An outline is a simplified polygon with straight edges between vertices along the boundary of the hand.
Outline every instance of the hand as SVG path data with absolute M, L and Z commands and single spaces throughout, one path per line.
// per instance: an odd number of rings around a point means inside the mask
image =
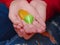
M 20 10 L 20 6 L 22 6 L 18 4 L 21 3 L 28 3 L 25 1 L 21 1 L 23 0 L 19 1 L 15 0 L 17 1 L 13 1 L 10 6 L 9 9 L 9 18 L 12 22 L 16 32 L 17 32 L 18 36 L 21 37 L 22 37 L 27 40 L 28 39 L 29 39 L 35 34 L 32 34 L 34 33 L 28 34 L 24 32 L 22 33 L 20 30 L 24 31 L 24 29 L 22 28 L 24 25 L 19 16 L 18 15 L 18 10 Z M 23 5 L 24 7 L 24 4 Z
M 43 3 L 42 1 L 38 3 L 42 3 L 40 4 L 41 6 L 39 9 L 41 8 L 41 11 L 37 10 L 37 8 L 35 9 L 35 7 L 33 5 L 31 5 L 25 2 L 24 5 L 22 5 L 22 6 L 20 5 L 22 9 L 24 9 L 27 10 L 28 12 L 34 16 L 35 19 L 34 20 L 33 24 L 27 24 L 24 21 L 22 21 L 24 25 L 24 30 L 26 33 L 41 33 L 45 31 L 45 17 L 46 17 L 46 14 L 45 14 L 46 11 L 45 9 L 47 8 L 45 7 L 46 6 L 45 3 Z M 43 15 L 44 17 L 43 19 L 41 15 Z M 42 6 L 43 8 L 41 8 Z M 42 9 L 44 9 L 44 10 L 42 10 Z M 45 11 L 43 12 L 43 11 Z M 35 1 L 36 2 L 36 1 Z M 35 4 L 35 3 L 34 3 Z M 42 12 L 41 11 L 42 11 Z M 41 12 L 41 13 L 40 12 Z M 44 14 L 43 14 L 44 13 Z M 20 31 L 21 31 L 21 30 Z
M 9 9 L 9 17 L 11 21 L 13 22 L 13 25 L 16 25 L 14 26 L 15 30 L 20 37 L 24 37 L 25 39 L 28 39 L 34 35 L 34 33 L 36 33 L 39 32 L 39 33 L 44 32 L 42 31 L 42 28 L 43 30 L 46 28 L 43 29 L 43 27 L 45 27 L 45 21 L 42 21 L 42 19 L 39 17 L 40 15 L 38 14 L 38 12 L 36 11 L 36 9 L 34 9 L 33 5 L 28 4 L 26 1 L 17 1 L 17 2 L 15 1 L 15 2 L 11 3 L 11 5 L 10 5 L 10 9 Z M 35 19 L 32 25 L 27 24 L 23 21 L 19 17 L 17 13 L 18 13 L 18 11 L 19 9 L 24 9 L 26 10 L 33 15 L 36 20 Z M 29 35 L 27 33 L 32 33 Z M 43 25 L 40 25 L 41 24 L 41 21 Z M 21 27 L 23 27 L 22 29 Z M 23 34 L 22 36 L 21 34 Z M 38 29 L 38 32 L 37 29 Z M 38 20 L 36 21 L 36 20 Z M 38 23 L 38 22 L 40 22 Z M 27 28 L 27 27 L 29 27 Z M 40 28 L 40 27 L 42 27 Z M 26 35 L 28 35 L 26 36 Z M 37 15 L 37 16 L 36 16 Z M 28 37 L 28 38 L 27 38 Z
M 46 6 L 48 5 L 45 2 L 41 0 L 34 0 L 30 2 L 30 5 L 33 6 L 37 13 L 38 12 L 40 18 L 38 18 L 40 22 L 40 27 L 38 28 L 38 33 L 42 33 L 45 32 L 45 28 L 46 28 L 45 20 L 46 21 Z M 39 25 L 39 24 L 36 24 L 36 26 Z M 36 22 L 34 22 L 35 24 Z M 38 16 L 38 15 L 37 15 Z M 37 21 L 38 21 L 38 20 Z M 40 29 L 39 29 L 40 28 Z
M 46 5 L 45 1 L 39 0 L 33 0 L 33 2 L 32 0 L 30 4 L 36 9 L 39 14 L 41 18 L 41 20 L 42 18 L 45 23 L 46 19 L 46 9 L 47 3 Z

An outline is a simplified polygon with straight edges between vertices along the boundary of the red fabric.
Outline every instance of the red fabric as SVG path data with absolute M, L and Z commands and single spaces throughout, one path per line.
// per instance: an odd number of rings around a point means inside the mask
M 47 14 L 46 18 L 47 16 L 47 20 L 51 18 L 54 14 L 55 9 L 57 12 L 60 12 L 60 0 L 45 0 L 45 1 L 47 4 L 46 16 Z
M 0 2 L 4 3 L 7 7 L 9 7 L 10 3 L 14 0 L 0 0 Z
M 4 3 L 8 8 L 10 5 L 10 3 L 14 0 L 1 0 L 0 3 Z M 26 0 L 30 3 L 31 0 Z
M 46 9 L 47 20 L 51 18 L 52 17 L 54 13 L 54 9 L 59 12 L 60 12 L 60 0 L 45 0 L 45 1 L 47 4 L 47 11 Z M 5 3 L 8 8 L 9 6 L 12 1 L 13 0 L 0 0 L 0 2 L 4 3 L 4 5 Z M 29 3 L 31 0 L 28 0 Z

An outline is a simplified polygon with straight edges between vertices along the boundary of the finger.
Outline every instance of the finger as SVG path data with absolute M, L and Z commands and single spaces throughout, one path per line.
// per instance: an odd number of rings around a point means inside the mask
M 30 34 L 29 36 L 28 34 L 23 31 L 23 29 L 21 29 L 19 30 L 19 29 L 17 29 L 15 28 L 15 30 L 17 33 L 19 37 L 22 37 L 27 40 L 30 39 L 34 35 Z M 22 30 L 20 31 L 20 30 Z M 21 31 L 22 31 L 22 32 Z
M 19 31 L 17 30 L 19 29 L 15 29 L 15 30 L 19 37 L 23 37 L 22 33 L 23 35 L 23 33 Z
M 37 30 L 35 26 L 36 25 L 31 24 L 30 26 L 29 24 L 29 27 L 31 31 L 30 32 L 34 33 L 38 32 L 35 30 Z
M 45 21 L 46 19 L 46 6 L 47 6 L 45 2 L 43 1 L 37 0 L 39 1 L 33 0 L 35 1 L 31 1 L 30 5 L 31 4 L 38 12 L 41 18 Z
M 35 20 L 34 19 L 33 26 L 34 24 L 37 29 L 37 33 L 41 33 L 45 32 L 45 27 L 44 27 Z
M 27 33 L 36 33 L 36 27 L 33 25 L 29 25 L 23 28 L 26 29 L 28 26 L 28 29 L 24 31 Z
M 31 38 L 34 34 L 32 33 L 29 34 L 24 32 L 23 34 L 23 38 L 27 40 Z
M 28 24 L 23 21 L 22 21 L 24 25 L 24 29 L 26 33 L 36 33 L 36 29 L 35 26 L 31 25 L 33 24 Z
M 14 27 L 15 30 L 19 37 L 23 37 L 23 35 L 21 34 L 23 34 L 20 30 L 22 29 L 15 28 L 16 26 L 15 24 Z
M 22 37 L 27 40 L 31 38 L 34 34 L 28 34 L 24 32 L 24 29 L 19 29 L 15 28 L 15 30 L 20 38 L 21 37 Z M 16 25 L 13 26 L 16 27 Z
M 21 29 L 21 26 L 17 24 L 14 24 L 14 28 Z
M 21 29 L 20 32 L 22 33 L 22 37 L 27 40 L 31 38 L 34 34 L 35 33 L 26 33 L 24 29 Z

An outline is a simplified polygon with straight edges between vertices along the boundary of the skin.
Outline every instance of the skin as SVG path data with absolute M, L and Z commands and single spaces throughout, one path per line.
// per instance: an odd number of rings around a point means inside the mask
M 34 0 L 29 4 L 27 1 L 23 0 L 15 0 L 14 2 L 13 0 L 9 8 L 9 18 L 12 22 L 13 24 L 13 28 L 14 26 L 15 30 L 19 37 L 22 37 L 27 40 L 31 38 L 35 33 L 41 33 L 45 32 L 46 24 L 45 26 L 46 13 L 46 3 L 42 1 L 39 1 L 41 2 L 35 0 Z M 18 10 L 19 10 L 22 9 L 26 10 L 31 14 L 34 16 L 34 20 L 33 24 L 29 24 L 25 23 L 23 20 L 22 21 L 18 15 Z M 36 5 L 34 4 L 38 5 L 37 7 L 35 6 Z M 38 7 L 39 6 L 40 7 L 39 9 Z M 38 4 L 38 3 L 39 2 L 39 5 Z M 27 29 L 27 27 L 28 27 L 28 28 Z
M 12 21 L 13 25 L 14 28 L 19 37 L 22 37 L 27 40 L 31 38 L 35 33 L 39 33 L 42 34 L 42 35 L 47 37 L 51 39 L 50 40 L 53 42 L 51 43 L 56 43 L 56 42 L 53 36 L 47 32 L 45 32 L 46 24 L 45 26 L 46 16 L 46 6 L 47 6 L 45 2 L 40 0 L 34 0 L 30 2 L 30 4 L 25 0 L 14 0 L 11 4 L 9 10 L 9 19 Z M 26 10 L 31 14 L 34 16 L 34 20 L 33 24 L 29 24 L 31 25 L 25 23 L 23 20 L 22 21 L 18 15 L 18 10 L 22 9 Z M 28 28 L 27 29 L 27 27 L 28 27 Z
M 46 3 L 44 1 L 34 0 L 33 1 L 32 0 L 30 4 L 37 10 L 40 15 L 41 19 L 43 19 L 45 23 L 46 19 Z M 52 43 L 55 44 L 56 42 L 56 41 L 52 35 L 48 32 L 44 31 L 46 32 L 40 33 L 40 34 L 49 38 Z M 36 7 L 36 5 L 37 5 L 37 6 Z M 41 10 L 41 11 L 40 12 L 40 10 Z

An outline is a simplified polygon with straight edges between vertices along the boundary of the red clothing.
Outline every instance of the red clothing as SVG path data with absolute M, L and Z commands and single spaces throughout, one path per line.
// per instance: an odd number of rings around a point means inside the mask
M 0 3 L 4 3 L 8 8 L 10 4 L 10 3 L 14 0 L 0 0 Z
M 60 12 L 60 0 L 45 0 L 45 1 L 47 4 L 47 9 L 46 13 L 47 17 L 47 20 L 51 18 L 54 14 L 55 9 L 57 12 Z
M 47 8 L 46 12 L 47 18 L 46 16 L 47 20 L 51 18 L 53 16 L 54 12 L 54 10 L 59 11 L 60 13 L 60 0 L 45 0 L 45 1 L 47 4 Z M 0 0 L 0 2 L 4 3 L 4 5 L 5 3 L 8 8 L 9 6 L 12 1 L 13 0 Z M 29 3 L 31 0 L 28 0 Z

